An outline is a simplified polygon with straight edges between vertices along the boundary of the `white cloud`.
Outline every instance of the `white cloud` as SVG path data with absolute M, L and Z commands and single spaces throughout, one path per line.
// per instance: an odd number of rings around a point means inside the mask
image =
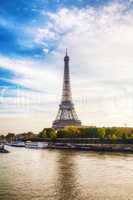
M 43 40 L 48 39 L 46 40 L 50 39 L 54 39 L 55 37 L 55 33 L 50 31 L 48 30 L 50 29 L 44 28 L 38 28 L 37 31 L 37 35 L 35 41 L 37 43 L 39 43 Z
M 32 60 L 28 59 L 19 59 L 21 58 L 16 59 L 12 58 L 13 59 L 4 56 L 0 56 L 0 66 L 7 69 L 12 71 L 16 76 L 16 77 L 10 80 L 9 81 L 13 83 L 19 84 L 31 89 L 36 90 L 43 91 L 47 92 L 52 91 L 53 87 L 58 79 L 58 75 L 59 71 L 54 68 L 53 66 L 48 64 L 49 63 L 44 63 L 41 61 Z
M 43 52 L 46 53 L 50 52 L 49 51 L 49 49 L 47 48 L 43 48 Z

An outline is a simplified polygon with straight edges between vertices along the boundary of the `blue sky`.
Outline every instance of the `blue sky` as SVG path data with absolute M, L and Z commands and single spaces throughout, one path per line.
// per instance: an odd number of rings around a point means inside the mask
M 38 0 L 40 1 L 34 0 L 29 1 L 23 0 L 16 0 L 12 1 L 8 0 L 6 1 L 0 1 L 0 6 L 1 4 L 0 11 L 1 15 L 0 16 L 0 47 L 1 45 L 0 53 L 2 54 L 11 56 L 34 57 L 37 55 L 43 58 L 44 56 L 44 52 L 42 51 L 43 45 L 38 43 L 39 44 L 36 44 L 27 29 L 31 27 L 35 30 L 39 27 L 43 27 L 47 24 L 49 19 L 47 15 L 48 12 L 53 12 L 51 13 L 57 12 L 62 9 L 65 8 L 71 9 L 74 7 L 81 9 L 90 6 L 98 7 L 105 4 L 109 3 L 109 1 L 101 0 L 91 0 L 85 1 L 79 0 L 75 1 L 71 0 L 71 1 L 66 0 L 62 1 L 56 0 L 58 1 L 52 0 Z M 58 45 L 58 42 L 46 40 L 46 43 L 51 51 Z M 64 35 L 64 32 L 60 33 Z
M 7 0 L 6 1 L 0 0 L 0 118 L 1 122 L 0 129 L 0 133 L 15 132 L 21 132 L 31 130 L 36 132 L 40 131 L 43 127 L 49 127 L 56 116 L 61 97 L 63 66 L 63 58 L 67 46 L 70 58 L 73 98 L 78 115 L 84 125 L 111 126 L 133 126 L 133 76 L 133 58 L 132 54 L 133 50 L 133 1 L 131 0 L 69 0 Z

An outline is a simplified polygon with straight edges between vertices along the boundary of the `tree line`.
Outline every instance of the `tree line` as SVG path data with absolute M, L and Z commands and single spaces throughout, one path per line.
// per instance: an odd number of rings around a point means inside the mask
M 0 135 L 0 140 L 13 141 L 28 141 L 26 140 L 35 141 L 44 141 L 47 139 L 54 141 L 58 140 L 60 138 L 71 138 L 69 139 L 73 138 L 77 139 L 81 138 L 83 139 L 88 138 L 93 139 L 97 139 L 101 142 L 109 141 L 113 143 L 120 141 L 125 143 L 126 142 L 132 142 L 133 140 L 133 128 L 123 127 L 107 127 L 109 128 L 101 127 L 103 128 L 95 127 L 84 127 L 80 128 L 73 126 L 69 126 L 65 128 L 57 131 L 51 128 L 45 128 L 40 132 L 37 134 L 33 134 L 35 133 L 31 132 L 20 134 L 15 135 L 14 133 L 9 133 L 6 135 Z

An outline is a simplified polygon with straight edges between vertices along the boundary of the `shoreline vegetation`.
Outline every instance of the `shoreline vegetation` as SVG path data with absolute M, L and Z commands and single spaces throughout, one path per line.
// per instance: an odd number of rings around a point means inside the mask
M 2 135 L 0 137 L 0 142 L 6 143 L 21 142 L 25 142 L 30 141 L 34 143 L 37 142 L 44 142 L 48 143 L 48 147 L 46 148 L 55 149 L 77 149 L 82 150 L 99 151 L 120 152 L 133 152 L 133 128 L 123 127 L 113 127 L 109 128 L 101 127 L 103 128 L 93 127 L 85 127 L 79 128 L 74 126 L 70 126 L 63 129 L 57 131 L 51 128 L 44 128 L 40 133 L 36 134 L 32 132 L 24 133 L 20 134 L 8 133 L 6 136 Z

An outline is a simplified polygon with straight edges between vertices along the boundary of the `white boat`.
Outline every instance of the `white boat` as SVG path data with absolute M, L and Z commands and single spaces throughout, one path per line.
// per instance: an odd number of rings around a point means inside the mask
M 25 143 L 23 142 L 17 141 L 9 144 L 8 142 L 8 145 L 15 147 L 25 147 Z
M 0 144 L 0 150 L 3 150 L 4 148 L 4 144 Z
M 27 148 L 38 149 L 44 149 L 48 147 L 48 143 L 46 142 L 35 142 L 27 141 L 25 144 L 26 149 Z

